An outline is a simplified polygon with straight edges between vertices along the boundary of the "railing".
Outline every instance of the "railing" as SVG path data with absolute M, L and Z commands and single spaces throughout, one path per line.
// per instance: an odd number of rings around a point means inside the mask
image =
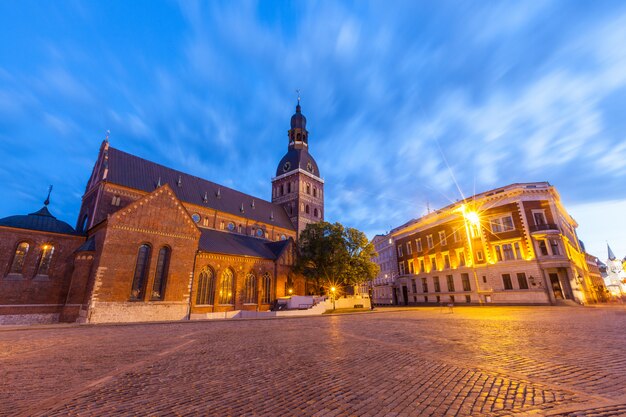
M 531 225 L 530 227 L 530 231 L 533 232 L 541 231 L 554 230 L 559 231 L 558 225 L 554 224 L 540 224 L 538 225 Z

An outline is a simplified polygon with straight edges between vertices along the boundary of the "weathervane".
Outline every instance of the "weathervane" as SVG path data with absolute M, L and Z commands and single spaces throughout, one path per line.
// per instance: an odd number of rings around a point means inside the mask
M 106 142 L 109 142 L 110 130 L 106 130 L 106 134 L 105 139 Z
M 300 102 L 300 89 L 296 89 L 297 97 L 298 105 Z
M 47 206 L 50 204 L 50 198 L 51 192 L 53 188 L 53 187 L 51 184 L 48 189 L 48 192 L 46 200 L 44 201 L 44 205 Z

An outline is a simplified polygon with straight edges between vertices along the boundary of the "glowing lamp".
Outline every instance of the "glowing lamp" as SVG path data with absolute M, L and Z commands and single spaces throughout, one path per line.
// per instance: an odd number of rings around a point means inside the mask
M 480 222 L 479 216 L 477 212 L 473 211 L 470 211 L 465 214 L 466 219 L 472 224 L 474 225 L 478 225 Z

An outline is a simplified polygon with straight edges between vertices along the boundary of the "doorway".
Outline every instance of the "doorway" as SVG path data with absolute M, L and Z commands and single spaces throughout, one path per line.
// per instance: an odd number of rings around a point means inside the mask
M 564 298 L 558 275 L 557 273 L 549 273 L 549 276 L 553 292 L 555 299 L 560 300 L 564 299 Z
M 408 305 L 408 290 L 407 286 L 403 286 L 402 288 L 403 300 L 405 306 Z

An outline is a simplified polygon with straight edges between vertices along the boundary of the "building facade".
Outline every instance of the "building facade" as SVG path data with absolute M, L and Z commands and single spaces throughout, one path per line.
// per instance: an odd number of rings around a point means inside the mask
M 86 187 L 75 228 L 55 218 L 48 209 L 48 202 L 36 213 L 0 218 L 0 323 L 53 322 L 57 321 L 102 322 L 173 320 L 206 317 L 210 313 L 244 310 L 267 311 L 278 298 L 290 293 L 304 295 L 305 280 L 292 272 L 296 254 L 295 245 L 300 230 L 308 223 L 323 219 L 323 185 L 316 162 L 308 152 L 308 134 L 299 101 L 289 132 L 288 151 L 277 167 L 280 174 L 272 180 L 272 201 L 266 201 L 217 184 L 152 162 L 124 152 L 111 146 L 108 139 L 103 142 Z
M 398 263 L 395 254 L 395 247 L 394 242 L 390 235 L 377 235 L 371 240 L 378 255 L 370 260 L 379 265 L 379 272 L 377 276 L 373 281 L 372 302 L 376 305 L 390 305 L 397 304 L 397 300 L 394 299 L 395 292 L 394 289 L 394 281 L 398 274 L 397 267 Z
M 555 188 L 546 182 L 515 184 L 485 192 L 435 211 L 392 230 L 389 234 L 394 243 L 399 274 L 394 283 L 394 298 L 400 305 L 451 303 L 490 304 L 555 304 L 565 302 L 587 303 L 599 301 L 593 287 L 585 253 L 576 234 L 577 224 L 565 209 Z
M 617 258 L 608 244 L 607 245 L 607 252 L 608 254 L 606 264 L 606 275 L 604 279 L 605 284 L 612 298 L 617 298 L 621 299 L 626 297 L 626 272 L 623 267 L 623 261 Z

